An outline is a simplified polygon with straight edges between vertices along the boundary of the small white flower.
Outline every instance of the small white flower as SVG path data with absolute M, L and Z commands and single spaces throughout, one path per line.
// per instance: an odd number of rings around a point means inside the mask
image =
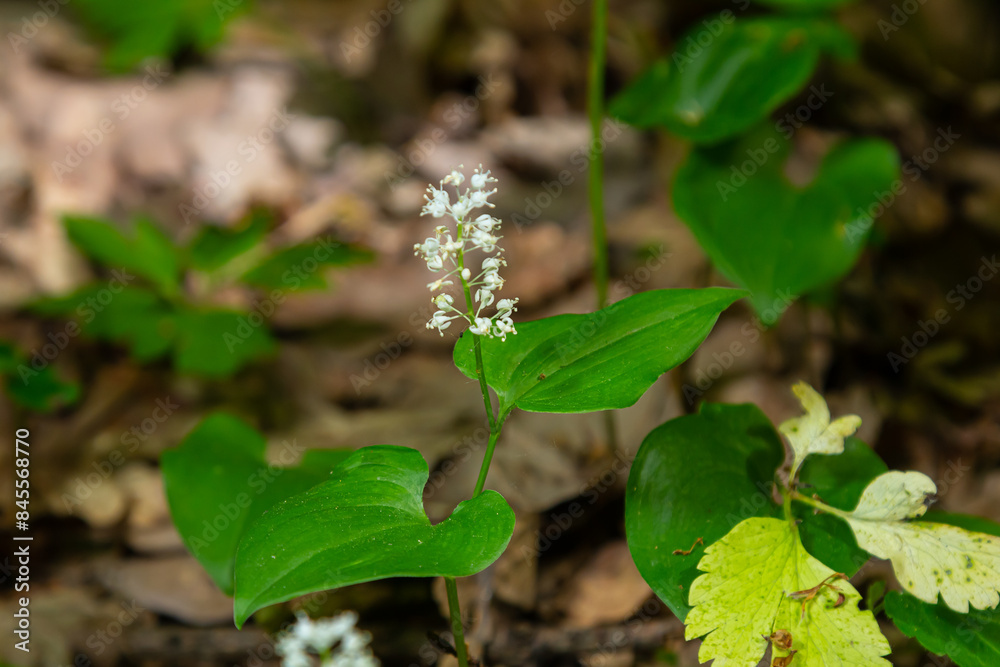
M 463 168 L 461 164 L 457 169 L 452 170 L 452 171 L 443 181 L 443 183 L 450 183 L 457 187 L 461 185 L 464 182 L 465 178 L 464 174 L 459 170 Z
M 440 244 L 437 239 L 428 237 L 423 244 L 418 244 L 414 245 L 415 254 L 418 254 L 427 257 L 435 255 L 440 251 Z
M 431 292 L 436 291 L 441 288 L 445 286 L 452 285 L 453 282 L 444 278 L 438 280 L 428 284 L 427 286 Z
M 494 300 L 494 294 L 489 289 L 481 288 L 476 292 L 475 299 L 480 305 L 480 307 L 486 307 L 492 304 Z
M 501 313 L 509 313 L 517 310 L 515 306 L 519 299 L 505 299 L 500 300 L 497 304 L 498 314 L 502 317 Z
M 499 337 L 505 341 L 507 333 L 516 334 L 513 322 L 509 316 L 506 317 L 502 317 L 497 320 L 494 325 L 493 335 Z
M 500 223 L 490 215 L 486 214 L 482 214 L 473 223 L 476 228 L 484 232 L 491 232 L 496 225 L 497 227 Z
M 473 189 L 480 190 L 486 187 L 490 183 L 498 182 L 496 178 L 492 177 L 491 171 L 482 172 L 482 164 L 475 171 L 470 180 L 470 183 Z
M 480 317 L 476 318 L 474 323 L 469 329 L 474 335 L 489 335 L 492 327 L 492 322 L 490 318 Z
M 466 268 L 462 270 L 461 275 L 463 279 L 467 281 L 471 279 L 471 273 L 470 269 Z
M 450 203 L 450 198 L 447 192 L 442 189 L 437 189 L 432 186 L 428 186 L 428 191 L 429 195 L 425 195 L 426 203 L 422 210 L 421 215 L 429 215 L 435 218 L 439 218 L 443 217 L 447 214 Z
M 438 310 L 433 315 L 430 321 L 426 324 L 426 328 L 431 329 L 437 329 L 442 336 L 444 330 L 451 326 L 451 321 L 458 317 L 455 315 L 449 315 L 445 310 Z
M 428 258 L 427 261 L 427 265 L 430 270 L 435 272 L 441 270 L 443 267 L 443 258 L 439 255 L 435 255 Z
M 458 252 L 464 248 L 464 243 L 458 240 L 453 240 L 450 234 L 446 236 L 446 241 L 441 246 L 442 252 L 447 256 L 455 256 Z
M 472 240 L 474 244 L 485 252 L 489 253 L 494 252 L 499 238 L 481 230 L 475 229 L 472 235 Z
M 468 197 L 461 196 L 456 204 L 452 205 L 452 211 L 456 220 L 462 220 L 474 207 Z
M 496 290 L 502 288 L 504 281 L 499 275 L 499 273 L 495 271 L 488 271 L 483 278 L 483 289 Z
M 469 200 L 472 208 L 478 208 L 484 206 L 494 207 L 495 205 L 488 201 L 488 197 L 495 193 L 495 189 L 491 191 L 476 190 L 471 192 L 469 196 Z
M 436 295 L 433 300 L 434 303 L 439 309 L 444 310 L 451 308 L 453 301 L 453 297 L 450 295 L 442 293 L 443 294 Z

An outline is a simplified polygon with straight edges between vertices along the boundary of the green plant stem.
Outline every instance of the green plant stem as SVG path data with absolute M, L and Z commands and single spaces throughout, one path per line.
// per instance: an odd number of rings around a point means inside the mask
M 489 424 L 490 434 L 488 443 L 472 497 L 477 497 L 483 490 L 500 432 L 507 413 L 495 417 L 486 379 L 480 336 L 469 334 L 473 336 L 473 348 L 475 353 L 477 376 Z M 468 667 L 469 663 L 466 649 L 456 582 L 454 578 L 445 577 L 452 629 L 455 640 L 455 648 L 460 667 Z M 461 273 L 464 268 L 464 251 L 460 251 L 458 257 L 459 274 L 466 303 L 466 311 L 470 322 L 475 322 L 475 314 L 470 286 Z M 461 224 L 459 224 L 459 239 L 461 239 Z
M 790 501 L 792 499 L 802 502 L 811 506 L 820 511 L 831 514 L 845 519 L 849 518 L 850 514 L 839 509 L 826 504 L 813 498 L 804 495 L 796 491 L 794 491 L 789 494 L 786 494 L 786 498 Z
M 783 513 L 786 520 L 789 523 L 792 534 L 796 536 L 798 535 L 798 526 L 791 509 L 791 503 L 793 492 L 788 489 L 783 489 L 782 496 Z
M 604 114 L 604 103 L 608 5 L 607 0 L 594 0 L 593 4 L 591 49 L 589 68 L 588 97 L 588 111 L 593 145 L 599 145 Z M 594 275 L 598 298 L 598 309 L 603 308 L 607 305 L 608 278 L 609 273 L 608 266 L 607 236 L 605 222 L 603 192 L 604 159 L 603 152 L 595 152 L 591 161 L 588 177 L 588 191 L 591 217 L 594 260 Z
M 604 98 L 605 94 L 605 77 L 607 48 L 608 0 L 593 0 L 592 31 L 588 81 L 588 113 L 593 146 L 599 145 L 605 112 Z M 609 264 L 603 190 L 604 172 L 604 157 L 602 151 L 593 154 L 588 175 L 588 195 L 591 218 L 595 286 L 597 291 L 597 309 L 605 308 L 608 303 Z M 614 413 L 606 412 L 604 417 L 606 436 L 610 452 L 615 453 L 618 447 Z
M 472 497 L 477 497 L 483 490 L 493 456 L 496 444 L 500 435 L 502 425 L 506 418 L 507 412 L 498 417 L 496 421 L 491 423 L 490 436 L 477 481 Z
M 484 369 L 480 336 L 469 334 L 473 336 L 472 342 L 476 360 L 477 376 L 482 395 L 492 437 L 494 429 L 495 420 Z M 475 314 L 472 304 L 471 290 L 466 280 L 461 278 L 467 308 L 467 312 L 470 322 L 475 322 Z M 464 253 L 459 254 L 459 267 L 464 269 Z
M 456 580 L 452 577 L 444 577 L 445 581 L 449 606 L 452 633 L 454 638 L 456 654 L 460 667 L 469 667 L 469 664 L 459 603 Z
M 496 421 L 494 418 L 492 404 L 486 379 L 482 354 L 480 336 L 474 336 L 473 345 L 476 360 L 477 370 L 477 376 L 482 394 L 492 437 Z

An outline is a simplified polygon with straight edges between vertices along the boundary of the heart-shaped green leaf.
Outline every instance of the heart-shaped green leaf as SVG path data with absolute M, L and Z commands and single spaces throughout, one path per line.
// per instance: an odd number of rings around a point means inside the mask
M 707 336 L 722 311 L 745 294 L 741 291 L 722 288 L 657 290 L 636 294 L 594 313 L 583 315 L 563 315 L 516 324 L 518 333 L 502 341 L 498 339 L 481 339 L 484 366 L 488 383 L 499 395 L 501 415 L 515 407 L 534 412 L 576 413 L 628 407 L 636 402 L 660 375 L 686 360 Z M 466 330 L 454 348 L 454 363 L 468 378 L 477 378 L 472 334 Z
M 780 508 L 772 501 L 771 492 L 775 471 L 784 458 L 784 448 L 774 428 L 764 414 L 754 405 L 703 404 L 698 414 L 673 419 L 650 432 L 640 447 L 630 472 L 625 501 L 626 534 L 631 555 L 640 573 L 653 590 L 679 618 L 684 619 L 689 610 L 688 595 L 691 584 L 699 574 L 697 566 L 706 546 L 713 544 L 746 518 L 780 516 Z M 673 552 L 690 550 L 688 555 Z
M 258 432 L 236 417 L 218 412 L 203 420 L 177 448 L 163 453 L 161 460 L 167 498 L 173 520 L 185 544 L 223 591 L 231 595 L 233 591 L 233 564 L 239 539 L 246 525 L 276 503 L 299 493 L 327 479 L 335 466 L 349 456 L 350 450 L 312 450 L 305 453 L 296 467 L 286 467 L 298 459 L 303 448 L 294 443 L 284 443 L 275 458 L 285 467 L 275 466 L 266 459 L 266 442 Z
M 430 473 L 426 462 L 418 451 L 402 447 L 383 445 L 359 449 L 335 469 L 328 480 L 271 508 L 248 527 L 240 541 L 236 559 L 235 622 L 239 628 L 255 610 L 308 593 L 391 577 L 469 576 L 485 569 L 501 555 L 513 533 L 515 514 L 500 494 L 490 490 L 459 504 L 450 518 L 433 526 L 423 509 L 422 494 Z
M 768 17 L 735 21 L 730 14 L 728 22 L 722 17 L 702 23 L 691 29 L 679 40 L 677 49 L 671 57 L 657 62 L 611 103 L 611 115 L 639 127 L 665 127 L 675 134 L 696 142 L 717 142 L 736 135 L 759 122 L 806 84 L 812 74 L 823 51 L 831 51 L 842 57 L 853 56 L 854 46 L 851 37 L 830 21 L 789 17 Z M 824 103 L 829 96 L 822 88 L 816 88 L 814 105 Z
M 674 206 L 719 270 L 735 283 L 750 290 L 755 308 L 764 315 L 769 311 L 779 314 L 797 296 L 839 278 L 855 264 L 871 226 L 869 208 L 882 196 L 889 196 L 899 173 L 899 159 L 894 147 L 882 140 L 856 140 L 839 144 L 826 155 L 812 183 L 801 189 L 790 184 L 781 172 L 788 145 L 773 128 L 763 127 L 734 142 L 710 148 L 696 148 L 678 172 L 673 187 Z

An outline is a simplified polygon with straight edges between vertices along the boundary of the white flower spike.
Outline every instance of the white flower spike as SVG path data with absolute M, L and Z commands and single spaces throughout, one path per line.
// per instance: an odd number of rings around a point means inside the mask
M 500 267 L 507 266 L 498 243 L 501 237 L 495 233 L 502 223 L 485 212 L 470 220 L 472 212 L 483 207 L 495 207 L 488 199 L 498 191 L 490 186 L 498 180 L 480 165 L 468 180 L 470 187 L 460 190 L 466 179 L 461 165 L 446 176 L 437 187 L 428 186 L 422 214 L 435 218 L 451 218 L 455 224 L 454 230 L 444 224 L 434 228 L 435 235 L 414 246 L 415 254 L 421 257 L 432 272 L 446 271 L 444 276 L 427 285 L 433 293 L 454 283 L 449 278 L 457 275 L 465 295 L 474 294 L 475 307 L 467 302 L 468 313 L 453 306 L 453 297 L 444 293 L 434 296 L 432 300 L 437 309 L 427 324 L 427 328 L 438 330 L 440 334 L 459 318 L 467 321 L 473 334 L 505 340 L 508 334 L 517 334 L 511 317 L 518 299 L 501 299 L 497 311 L 492 317 L 483 316 L 482 311 L 495 302 L 494 292 L 503 288 L 504 280 L 499 274 Z M 481 262 L 482 271 L 477 277 L 465 263 L 466 253 L 478 250 L 488 255 Z M 458 198 L 454 203 L 445 185 L 452 185 Z

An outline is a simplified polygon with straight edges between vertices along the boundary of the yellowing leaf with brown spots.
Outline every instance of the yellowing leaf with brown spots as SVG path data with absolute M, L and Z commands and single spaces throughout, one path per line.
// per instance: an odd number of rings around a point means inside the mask
M 860 547 L 880 558 L 891 560 L 899 583 L 912 595 L 930 604 L 937 603 L 939 593 L 949 608 L 967 614 L 970 605 L 979 610 L 996 607 L 1000 599 L 1000 537 L 970 531 L 946 524 L 903 521 L 925 514 L 928 498 L 937 492 L 934 482 L 923 473 L 892 471 L 879 476 L 868 485 L 853 512 L 841 515 L 852 528 Z
M 806 551 L 787 521 L 755 517 L 741 522 L 725 536 L 707 548 L 697 568 L 705 572 L 692 583 L 689 599 L 692 608 L 685 619 L 687 640 L 706 635 L 699 652 L 699 661 L 714 660 L 713 667 L 755 667 L 763 656 L 770 640 L 776 658 L 786 657 L 794 651 L 794 659 L 788 663 L 792 667 L 887 667 L 890 663 L 880 656 L 889 654 L 890 648 L 871 612 L 859 610 L 860 595 L 851 585 Z

